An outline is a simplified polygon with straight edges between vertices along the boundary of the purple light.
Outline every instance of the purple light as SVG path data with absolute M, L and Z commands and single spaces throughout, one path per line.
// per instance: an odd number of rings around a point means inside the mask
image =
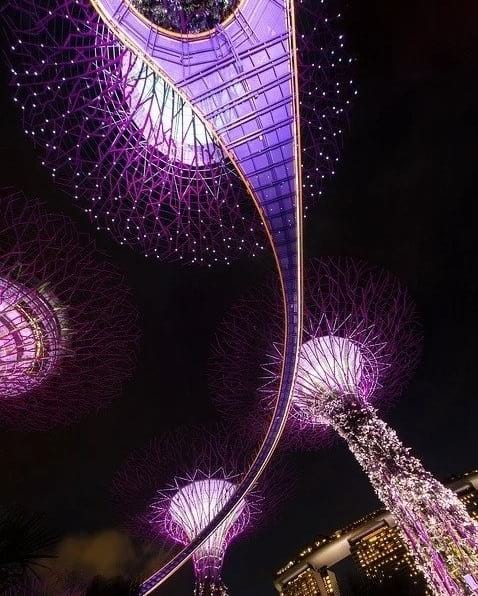
M 201 430 L 190 429 L 186 432 L 163 436 L 129 458 L 114 480 L 113 495 L 130 533 L 148 541 L 171 542 L 187 546 L 207 527 L 233 498 L 242 477 L 238 472 L 249 459 L 243 444 L 236 444 L 221 428 L 212 435 Z M 259 514 L 263 517 L 266 504 L 262 496 L 263 482 L 260 490 L 255 487 L 233 512 L 223 518 L 211 534 L 195 551 L 192 556 L 196 579 L 195 596 L 224 596 L 227 592 L 221 577 L 224 559 L 231 542 L 242 534 L 252 529 L 258 520 Z M 269 476 L 267 480 L 268 496 L 267 507 L 277 506 L 277 501 L 270 493 L 277 483 Z M 185 440 L 190 444 L 190 450 L 184 450 Z
M 147 64 L 130 52 L 123 52 L 119 77 L 125 80 L 124 95 L 127 106 L 126 113 L 130 112 L 133 121 L 144 140 L 150 147 L 167 156 L 170 161 L 178 162 L 190 167 L 201 167 L 223 162 L 225 158 L 205 125 L 197 116 L 191 107 L 165 80 L 158 77 Z M 107 77 L 116 76 L 112 71 Z
M 366 373 L 373 373 L 374 358 L 372 354 L 368 354 L 366 350 L 353 340 L 332 335 L 311 338 L 302 345 L 299 358 L 299 363 L 293 403 L 292 415 L 313 425 L 325 423 L 321 413 L 322 409 L 321 396 L 334 393 L 361 395 L 362 381 Z M 369 381 L 367 385 L 369 389 L 371 384 Z
M 57 425 L 73 422 L 83 415 L 107 405 L 121 390 L 122 383 L 130 373 L 134 359 L 137 333 L 136 316 L 129 293 L 123 286 L 122 276 L 98 253 L 90 238 L 78 233 L 71 221 L 64 217 L 48 214 L 36 202 L 19 195 L 0 195 L 0 225 L 2 232 L 0 255 L 0 425 L 12 428 L 42 430 Z
M 374 407 L 359 402 L 353 395 L 348 396 L 338 393 L 322 401 L 322 416 L 346 442 L 349 448 L 367 475 L 377 495 L 398 522 L 407 545 L 433 593 L 454 596 L 474 593 L 465 576 L 478 577 L 478 527 L 454 492 L 444 486 L 434 478 L 400 441 L 396 433 L 378 417 Z
M 89 0 L 49 0 L 43 4 L 30 0 L 13 0 L 12 11 L 6 11 L 7 28 L 12 34 L 12 68 L 17 102 L 22 106 L 26 132 L 42 150 L 43 163 L 51 168 L 54 179 L 71 195 L 80 200 L 97 227 L 106 229 L 123 244 L 137 246 L 148 256 L 206 264 L 228 262 L 244 253 L 256 255 L 264 249 L 263 227 L 235 169 L 207 126 L 191 106 L 167 81 L 114 37 L 102 23 Z M 227 115 L 219 115 L 214 121 L 216 127 L 226 125 Z
M 61 326 L 53 299 L 43 287 L 40 291 L 30 289 L 0 277 L 0 394 L 4 397 L 14 398 L 27 392 L 40 385 L 53 374 L 58 367 L 61 349 Z
M 5 30 L 9 32 L 13 83 L 16 101 L 23 111 L 25 131 L 42 150 L 43 163 L 51 168 L 53 178 L 83 205 L 97 227 L 105 228 L 122 243 L 137 246 L 148 256 L 209 264 L 227 262 L 245 253 L 256 255 L 265 249 L 264 230 L 237 171 L 215 135 L 238 128 L 236 121 L 244 121 L 244 130 L 233 137 L 250 135 L 258 124 L 266 132 L 275 116 L 263 114 L 257 122 L 251 120 L 251 106 L 245 102 L 248 83 L 242 82 L 234 63 L 222 69 L 215 94 L 204 94 L 191 104 L 167 79 L 159 74 L 143 56 L 137 56 L 123 39 L 108 31 L 89 0 L 49 0 L 39 3 L 34 0 L 10 0 L 10 7 L 5 10 Z M 343 37 L 335 28 L 336 15 L 322 4 L 319 19 L 315 3 L 301 2 L 298 8 L 298 27 L 308 33 L 299 36 L 303 154 L 309 173 L 304 176 L 303 186 L 309 200 L 320 197 L 322 181 L 335 171 L 341 146 L 341 139 L 354 89 L 349 77 L 350 61 L 345 52 Z M 273 159 L 289 163 L 289 153 L 283 149 Z M 266 164 L 258 157 L 256 169 L 261 172 Z M 261 74 L 262 87 L 271 83 Z M 284 171 L 277 178 L 285 185 Z M 262 103 L 256 106 L 258 114 L 263 112 Z M 198 109 L 207 116 L 206 121 L 198 115 Z M 248 172 L 246 178 L 253 180 L 254 172 Z M 271 113 L 277 109 L 269 100 Z M 311 29 L 312 18 L 317 25 Z M 256 92 L 254 102 L 260 102 Z
M 190 478 L 176 479 L 174 488 L 161 495 L 153 505 L 153 523 L 161 525 L 171 539 L 186 545 L 205 529 L 231 498 L 237 488 L 234 479 L 219 474 L 212 476 L 198 472 Z M 225 553 L 230 543 L 246 529 L 250 521 L 250 512 L 247 504 L 243 501 L 239 508 L 219 525 L 214 532 L 196 551 L 193 556 L 193 562 L 198 583 L 222 585 L 221 574 Z
M 310 31 L 310 45 L 297 51 L 296 42 L 308 37 L 295 31 L 295 3 L 291 0 L 242 0 L 240 11 L 214 30 L 193 40 L 155 29 L 125 0 L 65 0 L 60 6 L 54 1 L 13 0 L 14 10 L 7 15 L 6 31 L 12 32 L 13 72 L 18 100 L 24 112 L 27 132 L 47 150 L 45 162 L 52 165 L 55 178 L 61 172 L 68 187 L 73 179 L 75 197 L 90 201 L 88 211 L 98 227 L 105 227 L 124 243 L 139 245 L 146 254 L 211 264 L 247 252 L 257 253 L 263 250 L 262 231 L 267 231 L 282 282 L 287 331 L 283 382 L 272 423 L 248 472 L 227 507 L 235 508 L 264 471 L 281 435 L 290 403 L 302 317 L 302 189 L 313 199 L 316 188 L 309 175 L 302 179 L 302 156 L 315 164 L 313 181 L 334 173 L 351 84 L 342 85 L 343 41 L 331 26 L 323 4 L 312 1 L 313 19 L 302 2 L 298 4 Z M 152 134 L 161 139 L 156 117 L 148 121 L 139 105 L 136 116 L 131 111 L 140 91 L 124 72 L 125 62 L 120 56 L 134 52 L 192 106 L 213 134 L 221 159 L 205 145 L 209 157 L 189 165 L 189 145 L 182 130 L 180 143 L 169 135 L 171 153 L 163 154 L 150 139 Z M 142 594 L 151 593 L 196 546 L 192 545 L 142 585 Z M 260 214 L 261 221 L 251 219 L 252 201 Z M 305 74 L 299 86 L 299 73 Z
M 212 29 L 227 18 L 238 5 L 241 0 L 205 0 L 201 3 L 186 3 L 175 0 L 132 0 L 133 6 L 153 23 L 165 29 L 179 33 L 192 34 L 204 32 Z
M 465 576 L 478 577 L 478 527 L 455 494 L 436 480 L 400 441 L 395 432 L 379 418 L 373 404 L 398 395 L 417 362 L 420 351 L 420 337 L 415 309 L 407 293 L 393 277 L 380 270 L 349 259 L 324 259 L 314 263 L 307 271 L 305 326 L 289 425 L 299 433 L 311 430 L 317 435 L 329 426 L 343 438 L 368 477 L 376 493 L 398 522 L 410 550 L 434 593 L 452 596 L 473 593 Z M 270 353 L 266 368 L 266 382 L 262 389 L 264 403 L 269 409 L 276 394 L 282 360 L 282 346 L 280 340 L 280 317 L 274 318 L 270 296 L 245 300 L 243 307 L 239 307 L 225 325 L 224 342 L 220 340 L 215 359 L 223 378 L 221 386 L 230 402 L 235 389 L 244 394 L 254 390 L 251 380 L 259 355 L 257 348 Z M 257 409 L 248 421 L 257 425 Z M 260 382 L 256 371 L 256 389 Z M 245 318 L 250 313 L 250 324 Z

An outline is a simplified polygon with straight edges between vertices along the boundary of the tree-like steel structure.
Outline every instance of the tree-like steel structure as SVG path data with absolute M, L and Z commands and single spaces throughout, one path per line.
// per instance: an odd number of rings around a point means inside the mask
M 244 469 L 245 447 L 232 442 L 229 436 L 223 431 L 211 433 L 189 429 L 152 442 L 144 449 L 132 455 L 114 479 L 114 498 L 130 532 L 149 539 L 187 545 L 203 531 L 230 500 L 234 494 Z M 257 488 L 244 499 L 238 508 L 223 520 L 195 552 L 192 556 L 196 580 L 194 596 L 227 596 L 228 591 L 222 579 L 224 558 L 231 542 L 255 525 L 260 514 L 264 514 L 265 503 L 262 496 L 264 488 L 263 484 L 261 490 Z M 192 448 L 184 451 L 185 439 Z M 269 475 L 268 490 L 272 486 Z
M 310 195 L 317 194 L 311 183 L 334 170 L 343 119 L 351 87 L 348 79 L 342 86 L 343 42 L 324 14 L 326 5 L 310 0 L 241 0 L 231 15 L 210 30 L 192 34 L 163 29 L 151 22 L 128 0 L 65 0 L 59 5 L 56 1 L 11 0 L 12 11 L 5 11 L 11 39 L 13 73 L 28 132 L 45 147 L 56 177 L 64 162 L 73 166 L 67 177 L 77 183 L 77 197 L 85 193 L 93 219 L 110 230 L 124 242 L 138 244 L 149 254 L 180 256 L 192 255 L 192 260 L 210 263 L 250 247 L 260 251 L 263 243 L 254 232 L 263 231 L 271 244 L 283 293 L 285 345 L 282 380 L 272 421 L 256 452 L 256 456 L 233 497 L 213 522 L 183 551 L 142 584 L 141 594 L 150 594 L 187 560 L 218 524 L 238 508 L 271 459 L 287 419 L 302 330 L 302 196 L 305 186 Z M 301 176 L 304 155 L 315 165 L 312 178 Z M 261 223 L 248 220 L 252 203 L 257 208 Z M 302 14 L 305 33 L 297 31 Z
M 181 544 L 186 545 L 205 529 L 223 508 L 235 492 L 238 480 L 237 474 L 229 475 L 224 468 L 203 470 L 199 468 L 192 473 L 174 479 L 174 483 L 168 490 L 158 493 L 157 498 L 153 503 L 153 521 L 158 524 L 169 538 Z M 250 522 L 251 509 L 249 497 L 227 518 L 223 521 L 193 555 L 196 583 L 194 592 L 195 596 L 226 596 L 228 592 L 221 578 L 224 557 L 229 544 L 245 530 Z
M 77 232 L 72 222 L 62 216 L 48 214 L 41 205 L 19 194 L 3 193 L 0 199 L 0 424 L 9 428 L 39 430 L 74 421 L 87 412 L 105 406 L 120 391 L 122 383 L 132 371 L 138 334 L 135 314 L 129 290 L 124 287 L 122 276 L 96 249 L 91 239 Z
M 396 518 L 407 544 L 434 593 L 452 595 L 475 593 L 478 574 L 478 527 L 455 494 L 435 479 L 400 441 L 395 431 L 379 418 L 375 404 L 398 395 L 417 362 L 420 350 L 420 336 L 415 309 L 407 293 L 395 278 L 381 270 L 350 259 L 322 259 L 310 266 L 307 277 L 304 336 L 290 415 L 290 425 L 300 431 L 311 429 L 319 434 L 330 426 L 343 438 L 367 475 L 380 499 Z M 282 348 L 276 318 L 267 318 L 271 305 L 259 298 L 246 300 L 226 322 L 224 338 L 215 350 L 216 381 L 222 385 L 222 393 L 230 403 L 234 398 L 234 386 L 243 392 L 251 390 L 250 378 L 260 351 L 268 343 L 268 358 L 263 351 L 262 402 L 270 407 L 279 377 Z M 244 325 L 248 311 L 252 316 L 250 325 Z M 258 312 L 262 312 L 262 320 L 258 324 Z M 260 301 L 267 310 L 259 309 Z
M 34 0 L 10 0 L 11 9 L 5 12 L 16 102 L 22 107 L 25 130 L 42 150 L 44 163 L 50 167 L 56 180 L 85 206 L 96 225 L 107 229 L 121 242 L 137 246 L 148 255 L 202 263 L 227 262 L 245 252 L 256 254 L 264 249 L 264 229 L 250 202 L 243 182 L 214 131 L 227 126 L 233 118 L 234 106 L 213 117 L 213 129 L 197 112 L 178 89 L 156 71 L 145 58 L 134 53 L 102 21 L 89 0 L 49 0 L 39 3 Z M 335 23 L 338 16 L 323 7 L 319 20 L 308 0 L 297 14 L 305 33 L 300 36 L 302 151 L 314 176 L 306 175 L 304 185 L 312 198 L 322 192 L 311 183 L 333 173 L 339 154 L 344 123 L 353 88 L 344 75 L 347 63 L 343 41 Z M 138 1 L 131 4 L 148 17 L 154 12 L 174 21 L 174 7 L 163 12 L 163 3 Z M 217 98 L 208 99 L 208 111 L 218 110 L 216 104 L 230 104 L 229 92 L 223 89 Z M 220 2 L 204 9 L 207 14 L 228 9 Z M 245 92 L 240 81 L 235 84 L 235 98 Z M 174 2 L 180 19 L 184 18 L 182 3 Z M 191 3 L 191 10 L 199 18 L 202 10 Z M 187 18 L 184 26 L 195 26 Z

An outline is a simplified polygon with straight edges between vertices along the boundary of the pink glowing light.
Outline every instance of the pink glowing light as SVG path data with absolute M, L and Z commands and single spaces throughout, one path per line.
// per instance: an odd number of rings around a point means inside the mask
M 420 351 L 420 332 L 413 303 L 405 290 L 396 279 L 381 270 L 351 259 L 322 259 L 309 269 L 305 291 L 306 301 L 304 339 L 300 352 L 298 372 L 290 417 L 291 426 L 300 435 L 308 429 L 319 435 L 328 427 L 342 437 L 368 477 L 377 495 L 397 521 L 410 551 L 433 593 L 454 596 L 474 594 L 470 579 L 478 576 L 478 527 L 456 495 L 435 479 L 401 442 L 397 434 L 380 418 L 373 404 L 397 395 L 412 372 Z M 226 324 L 224 340 L 217 350 L 216 362 L 220 367 L 223 396 L 238 391 L 244 395 L 254 394 L 254 372 L 256 376 L 256 393 L 261 374 L 257 363 L 261 358 L 259 350 L 269 354 L 265 368 L 265 383 L 262 388 L 264 410 L 270 409 L 280 378 L 282 347 L 280 336 L 275 329 L 274 300 L 261 295 L 258 299 L 245 301 Z M 256 408 L 248 421 L 253 428 L 261 419 Z
M 182 544 L 187 544 L 197 536 L 214 518 L 222 509 L 234 493 L 237 486 L 229 480 L 215 477 L 205 477 L 186 484 L 177 490 L 170 501 L 166 522 L 167 530 L 171 538 Z M 227 548 L 231 541 L 245 529 L 250 519 L 249 508 L 244 501 L 235 512 L 221 523 L 215 531 L 195 553 L 193 559 L 196 572 L 198 578 L 211 577 L 219 577 L 222 567 L 224 556 Z
M 113 485 L 113 497 L 130 533 L 141 539 L 185 546 L 194 541 L 234 497 L 242 477 L 242 470 L 249 459 L 249 446 L 231 439 L 231 435 L 221 427 L 212 433 L 203 429 L 189 428 L 185 437 L 184 431 L 163 436 L 129 457 L 115 478 Z M 221 577 L 226 552 L 233 541 L 251 530 L 258 523 L 267 519 L 268 513 L 276 510 L 278 503 L 276 494 L 277 476 L 269 475 L 244 498 L 240 500 L 238 508 L 224 517 L 211 534 L 192 556 L 195 578 L 195 596 L 224 596 L 228 594 Z M 184 449 L 185 440 L 189 444 L 189 449 Z M 267 489 L 267 500 L 262 496 Z M 285 492 L 281 486 L 281 499 Z
M 297 379 L 293 401 L 293 414 L 299 415 L 314 424 L 318 423 L 323 424 L 325 420 L 321 416 L 321 405 L 319 397 L 331 393 L 338 392 L 348 394 L 358 394 L 364 367 L 364 355 L 360 346 L 352 340 L 332 335 L 310 338 L 301 347 Z
M 0 259 L 0 424 L 5 427 L 33 430 L 41 430 L 75 421 L 82 415 L 104 406 L 121 391 L 122 383 L 131 370 L 136 349 L 137 328 L 135 310 L 132 306 L 130 292 L 124 287 L 122 275 L 104 259 L 88 236 L 79 234 L 73 223 L 65 217 L 49 214 L 35 201 L 18 194 L 0 194 L 0 226 L 1 232 Z
M 211 133 L 189 104 L 162 78 L 153 71 L 144 61 L 129 52 L 124 52 L 121 56 L 121 76 L 124 80 L 124 97 L 133 121 L 144 140 L 151 148 L 159 151 L 172 162 L 178 162 L 188 166 L 206 166 L 213 163 L 219 163 L 224 157 Z
M 3 397 L 15 397 L 36 388 L 56 370 L 61 349 L 61 326 L 52 297 L 45 291 L 31 290 L 15 282 L 0 277 L 0 390 Z

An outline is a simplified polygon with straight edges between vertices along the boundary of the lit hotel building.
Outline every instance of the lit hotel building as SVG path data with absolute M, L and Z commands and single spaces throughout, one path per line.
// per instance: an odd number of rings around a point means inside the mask
M 332 567 L 350 556 L 368 579 L 379 584 L 398 575 L 404 575 L 413 581 L 421 582 L 421 576 L 403 542 L 395 521 L 386 510 L 372 513 L 342 529 L 338 530 L 329 536 L 320 538 L 312 545 L 303 550 L 295 560 L 289 562 L 277 572 L 274 584 L 277 591 L 281 596 L 340 596 L 340 589 Z M 478 520 L 478 471 L 451 480 L 446 485 L 456 492 L 474 519 Z

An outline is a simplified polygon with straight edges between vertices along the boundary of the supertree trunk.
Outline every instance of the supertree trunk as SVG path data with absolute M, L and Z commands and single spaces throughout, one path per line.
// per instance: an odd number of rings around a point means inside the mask
M 220 578 L 207 578 L 202 580 L 198 580 L 195 585 L 194 596 L 229 596 L 229 592 L 228 590 Z
M 211 540 L 206 543 L 206 550 L 213 552 L 206 552 L 198 549 L 193 558 L 196 575 L 196 581 L 194 591 L 194 596 L 229 596 L 229 592 L 222 580 L 221 575 L 224 560 L 225 550 L 221 549 L 215 549 L 211 544 Z
M 434 594 L 451 595 L 476 594 L 478 585 L 478 526 L 469 515 L 465 507 L 452 491 L 446 488 L 433 477 L 400 441 L 396 433 L 383 421 L 378 418 L 376 409 L 369 405 L 361 405 L 355 397 L 331 394 L 324 400 L 323 416 L 345 441 L 369 478 L 379 498 L 393 515 L 401 529 L 404 539 Z

